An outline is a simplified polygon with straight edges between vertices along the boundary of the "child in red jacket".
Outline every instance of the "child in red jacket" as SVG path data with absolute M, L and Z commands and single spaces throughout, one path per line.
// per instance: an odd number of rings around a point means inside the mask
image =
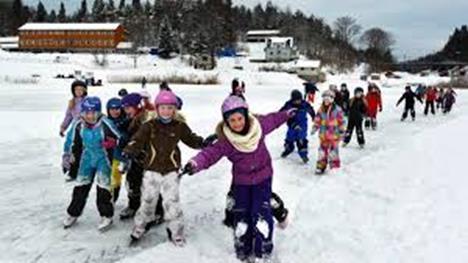
M 367 129 L 371 128 L 376 131 L 377 125 L 377 114 L 382 111 L 382 100 L 380 90 L 374 85 L 369 85 L 369 90 L 366 96 L 366 100 L 368 105 L 367 112 L 367 117 L 365 123 L 365 128 Z
M 434 87 L 430 87 L 426 90 L 425 97 L 425 106 L 424 115 L 426 115 L 427 116 L 429 112 L 429 107 L 430 109 L 432 114 L 435 115 L 435 102 L 437 98 L 437 91 Z

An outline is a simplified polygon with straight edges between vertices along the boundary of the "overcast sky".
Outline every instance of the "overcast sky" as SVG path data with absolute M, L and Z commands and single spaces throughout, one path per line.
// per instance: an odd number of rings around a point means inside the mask
M 397 42 L 394 48 L 394 52 L 400 59 L 417 57 L 441 49 L 448 38 L 455 28 L 468 23 L 468 0 L 403 0 L 385 1 L 363 0 L 272 0 L 273 4 L 283 7 L 289 6 L 292 11 L 299 9 L 308 14 L 312 13 L 316 16 L 324 18 L 330 25 L 337 17 L 348 15 L 356 18 L 364 29 L 376 26 L 381 27 L 393 33 Z M 268 1 L 250 0 L 232 0 L 236 4 L 243 4 L 252 7 L 258 3 L 266 4 Z M 58 8 L 59 0 L 43 0 L 47 8 Z M 66 0 L 65 2 L 72 8 L 76 8 L 81 0 Z M 24 2 L 37 5 L 38 0 L 24 0 Z M 87 0 L 89 8 L 94 0 Z M 113 0 L 118 4 L 118 0 Z M 131 0 L 126 1 L 131 4 Z

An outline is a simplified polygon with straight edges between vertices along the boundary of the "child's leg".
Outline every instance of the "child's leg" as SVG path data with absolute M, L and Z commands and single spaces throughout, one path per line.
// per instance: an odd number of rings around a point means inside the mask
M 97 180 L 97 197 L 96 201 L 99 212 L 102 217 L 106 217 L 110 218 L 113 217 L 114 211 L 114 207 L 112 198 L 111 185 L 111 165 L 109 161 L 105 155 L 104 157 L 99 160 L 97 164 L 97 170 L 96 174 Z
M 374 130 L 377 128 L 377 117 L 376 116 L 372 118 L 371 119 L 371 125 Z
M 72 199 L 72 200 L 67 209 L 67 212 L 70 216 L 77 217 L 81 216 L 83 210 L 85 206 L 92 184 L 90 183 L 91 184 L 79 185 L 75 186 L 73 190 Z
M 410 108 L 410 111 L 412 119 L 414 120 L 416 116 L 416 112 L 415 111 L 414 106 Z
M 235 202 L 233 211 L 234 217 L 234 245 L 237 258 L 241 260 L 244 260 L 251 256 L 253 248 L 253 229 L 251 213 L 250 212 L 251 208 L 252 190 L 251 186 L 237 185 L 233 185 L 232 190 Z
M 345 134 L 344 143 L 347 144 L 351 141 L 352 135 L 355 127 L 355 123 L 354 120 L 349 120 L 346 132 Z
M 405 106 L 405 108 L 402 116 L 402 120 L 405 120 L 407 118 L 408 114 L 409 108 Z
M 298 152 L 300 156 L 302 159 L 307 158 L 308 158 L 308 147 L 307 132 L 307 128 L 305 128 L 298 132 L 298 137 L 296 141 L 297 149 L 298 147 Z
M 274 226 L 270 203 L 271 195 L 271 179 L 269 179 L 264 182 L 258 185 L 253 186 L 252 208 L 251 213 L 253 217 L 253 224 L 255 225 L 255 229 L 254 233 L 255 237 L 255 243 L 254 247 L 255 251 L 255 257 L 260 258 L 271 255 L 273 248 L 273 234 Z
M 224 225 L 225 225 L 228 227 L 233 227 L 234 225 L 234 215 L 233 211 L 235 202 L 232 190 L 232 185 L 231 188 L 227 194 L 226 199 L 225 218 L 223 221 Z
M 147 223 L 154 220 L 155 209 L 158 199 L 163 178 L 161 174 L 155 173 L 156 172 L 146 171 L 143 177 L 142 186 L 141 204 L 136 214 L 134 219 L 135 227 L 136 228 L 143 232 L 145 229 Z
M 368 129 L 371 127 L 371 122 L 372 118 L 371 116 L 367 116 L 365 120 L 365 128 Z
M 431 114 L 435 115 L 435 108 L 434 101 L 432 101 L 431 103 L 430 101 L 431 113 Z
M 161 195 L 163 199 L 164 216 L 167 223 L 167 227 L 170 238 L 174 240 L 184 237 L 184 221 L 183 212 L 180 205 L 179 188 L 179 184 L 180 180 L 177 172 L 171 172 L 163 177 L 161 187 Z
M 364 133 L 363 131 L 362 120 L 361 120 L 357 122 L 356 126 L 356 130 L 357 138 L 359 145 L 364 145 L 365 143 Z
M 328 161 L 329 147 L 327 142 L 325 141 L 321 141 L 320 144 L 318 152 L 317 169 L 319 169 L 323 171 L 326 169 Z
M 339 149 L 339 142 L 332 142 L 331 144 L 330 142 L 329 156 L 330 168 L 333 169 L 340 168 L 340 164 Z
M 282 154 L 282 156 L 283 158 L 287 156 L 293 152 L 294 150 L 294 142 L 296 139 L 296 135 L 294 130 L 290 128 L 288 128 L 287 134 L 284 145 L 284 150 Z
M 120 161 L 115 159 L 114 159 L 112 163 L 112 170 L 111 175 L 112 173 L 111 180 L 111 191 L 113 198 L 113 202 L 115 203 L 118 199 L 120 190 L 122 175 L 119 169 Z
M 126 178 L 128 185 L 128 192 L 129 208 L 130 208 L 135 211 L 140 207 L 141 193 L 141 191 L 143 175 L 144 170 L 143 169 L 140 165 L 133 161 L 128 172 Z
M 94 177 L 95 169 L 91 165 L 91 158 L 87 155 L 83 155 L 82 158 L 81 163 L 76 181 L 76 185 L 74 188 L 71 202 L 68 207 L 67 212 L 70 216 L 77 217 L 81 215 L 86 203 L 92 184 Z
M 425 105 L 424 114 L 425 115 L 427 115 L 429 111 L 430 102 L 426 101 Z

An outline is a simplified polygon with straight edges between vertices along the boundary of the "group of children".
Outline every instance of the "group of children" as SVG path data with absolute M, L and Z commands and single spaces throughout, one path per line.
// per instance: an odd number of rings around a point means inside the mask
M 416 118 L 415 104 L 417 99 L 421 104 L 425 103 L 424 115 L 428 115 L 430 110 L 431 115 L 436 115 L 436 109 L 441 110 L 443 114 L 449 114 L 456 100 L 456 92 L 451 88 L 446 88 L 445 90 L 441 88 L 437 89 L 436 87 L 419 85 L 414 93 L 411 86 L 406 86 L 405 91 L 401 97 L 396 104 L 397 108 L 401 102 L 405 102 L 404 110 L 400 121 L 405 121 L 409 114 L 414 122 Z
M 355 129 L 359 146 L 364 147 L 365 143 L 363 128 L 364 120 L 366 128 L 371 128 L 375 130 L 377 127 L 377 113 L 382 110 L 382 101 L 380 91 L 376 85 L 371 83 L 368 88 L 368 93 L 364 96 L 364 90 L 359 87 L 354 90 L 354 95 L 352 98 L 345 82 L 341 85 L 340 89 L 335 85 L 330 85 L 330 88 L 322 93 L 322 103 L 315 113 L 313 106 L 315 99 L 315 94 L 320 90 L 312 83 L 308 82 L 304 84 L 305 86 L 305 96 L 298 90 L 293 90 L 290 99 L 280 110 L 296 109 L 296 113 L 294 117 L 288 120 L 288 129 L 285 141 L 285 148 L 281 156 L 284 158 L 291 154 L 297 145 L 299 155 L 305 164 L 309 161 L 308 154 L 308 119 L 307 115 L 309 115 L 313 121 L 312 134 L 318 133 L 320 143 L 316 168 L 316 174 L 321 175 L 325 173 L 327 166 L 331 169 L 340 168 L 339 145 L 343 141 L 343 146 L 347 146 L 351 140 Z
M 129 93 L 123 89 L 119 91 L 120 98 L 111 98 L 106 105 L 106 114 L 102 113 L 100 98 L 87 95 L 86 84 L 80 81 L 72 82 L 72 97 L 68 106 L 65 119 L 60 128 L 60 135 L 64 136 L 68 128 L 61 165 L 68 179 L 76 182 L 64 222 L 64 228 L 72 227 L 81 215 L 94 180 L 97 186 L 97 205 L 101 220 L 98 226 L 99 231 L 107 231 L 113 225 L 114 205 L 118 199 L 123 174 L 125 178 L 128 195 L 128 206 L 119 213 L 122 220 L 134 218 L 134 225 L 130 236 L 133 241 L 139 241 L 151 227 L 165 222 L 169 240 L 177 246 L 183 246 L 186 242 L 184 232 L 184 216 L 180 204 L 179 184 L 183 174 L 194 175 L 216 164 L 223 156 L 232 163 L 232 182 L 227 199 L 225 224 L 233 229 L 234 246 L 237 257 L 244 262 L 270 261 L 273 249 L 274 218 L 280 228 L 286 228 L 288 212 L 279 196 L 272 192 L 273 169 L 271 156 L 265 142 L 265 137 L 284 124 L 288 126 L 283 157 L 290 155 L 296 147 L 303 162 L 308 163 L 308 115 L 313 119 L 312 134 L 318 133 L 320 143 L 316 171 L 320 175 L 325 173 L 327 166 L 331 169 L 340 168 L 339 148 L 341 141 L 347 146 L 355 129 L 359 145 L 363 147 L 365 143 L 363 125 L 373 129 L 377 129 L 377 113 L 382 110 L 382 101 L 379 88 L 373 84 L 369 85 L 367 96 L 362 88 L 356 88 L 352 98 L 345 83 L 339 91 L 335 85 L 322 93 L 322 102 L 316 113 L 312 105 L 318 90 L 314 84 L 306 82 L 304 95 L 298 90 L 292 91 L 291 97 L 279 111 L 263 115 L 252 114 L 245 97 L 245 84 L 235 78 L 232 82 L 231 92 L 221 106 L 221 119 L 214 133 L 204 138 L 194 133 L 181 113 L 183 101 L 173 93 L 167 83 L 161 83 L 159 92 L 152 103 L 148 93 Z M 181 142 L 194 149 L 201 151 L 186 164 L 182 166 L 179 146 Z

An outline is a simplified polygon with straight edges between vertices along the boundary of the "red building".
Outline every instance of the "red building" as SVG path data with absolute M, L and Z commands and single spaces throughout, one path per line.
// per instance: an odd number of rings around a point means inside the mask
M 118 23 L 27 23 L 19 28 L 19 50 L 54 51 L 82 51 L 105 50 L 114 50 L 120 42 L 124 41 L 125 37 L 125 31 L 122 25 Z

